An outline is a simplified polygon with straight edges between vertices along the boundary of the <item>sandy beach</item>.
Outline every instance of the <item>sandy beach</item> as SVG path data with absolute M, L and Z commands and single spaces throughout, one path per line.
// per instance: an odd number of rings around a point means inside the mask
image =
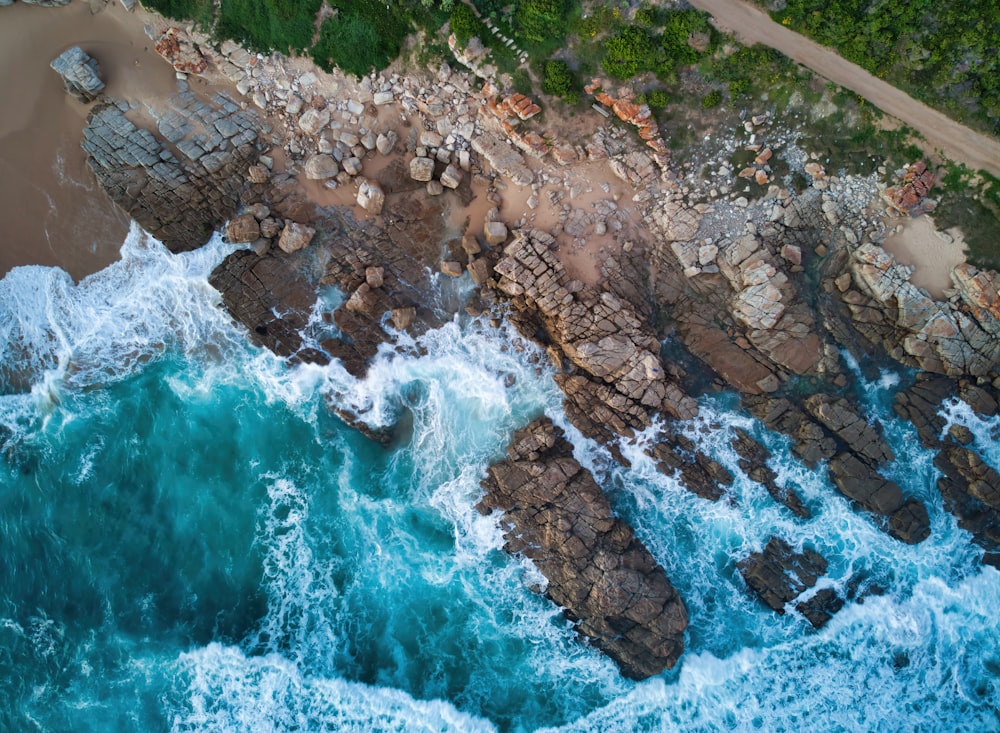
M 167 96 L 176 90 L 173 70 L 156 55 L 142 28 L 152 17 L 140 10 L 128 14 L 117 1 L 97 6 L 100 12 L 93 13 L 89 2 L 73 2 L 62 8 L 45 8 L 16 3 L 0 10 L 0 65 L 10 71 L 0 76 L 0 96 L 8 102 L 0 108 L 0 215 L 6 224 L 0 255 L 0 276 L 19 265 L 35 264 L 59 266 L 78 279 L 116 260 L 129 220 L 100 189 L 86 165 L 81 143 L 84 121 L 90 108 L 67 95 L 57 74 L 49 68 L 50 61 L 71 46 L 78 45 L 98 60 L 109 96 L 145 98 Z
M 953 286 L 950 275 L 955 266 L 965 262 L 965 248 L 960 232 L 954 228 L 946 233 L 938 232 L 931 216 L 923 215 L 919 217 L 902 221 L 900 231 L 894 231 L 887 236 L 883 248 L 895 257 L 897 262 L 914 267 L 911 282 L 918 287 L 924 288 L 936 299 L 945 298 L 945 290 Z

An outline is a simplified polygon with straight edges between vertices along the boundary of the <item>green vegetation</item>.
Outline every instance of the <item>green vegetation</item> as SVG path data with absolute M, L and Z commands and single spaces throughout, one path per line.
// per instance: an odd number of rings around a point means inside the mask
M 965 122 L 975 122 L 986 131 L 1000 135 L 1000 17 L 995 0 L 951 0 L 947 2 L 924 0 L 891 3 L 872 0 L 786 0 L 782 9 L 771 13 L 775 20 L 836 49 L 843 56 L 919 98 Z
M 605 71 L 614 78 L 628 80 L 641 71 L 646 71 L 650 69 L 649 65 L 653 58 L 655 48 L 652 36 L 646 29 L 636 26 L 626 26 L 606 40 L 604 44 L 604 58 L 602 62 Z
M 459 47 L 464 48 L 472 37 L 477 36 L 482 40 L 487 40 L 488 31 L 485 26 L 479 19 L 468 5 L 460 2 L 453 6 L 450 17 L 450 30 L 455 35 Z
M 716 89 L 708 93 L 702 100 L 701 104 L 703 108 L 710 109 L 718 106 L 722 101 L 722 92 Z
M 559 59 L 545 61 L 544 68 L 544 73 L 542 86 L 545 93 L 558 96 L 570 104 L 576 104 L 580 97 L 580 85 L 573 72 L 566 61 Z
M 966 243 L 969 262 L 979 267 L 1000 270 L 1000 242 L 997 237 L 997 232 L 1000 228 L 1000 180 L 984 171 L 980 171 L 975 175 L 964 166 L 951 164 L 940 183 L 943 189 L 939 205 L 934 214 L 936 227 L 943 230 L 956 226 L 961 229 Z
M 213 18 L 213 0 L 145 0 L 143 5 L 160 13 L 167 17 L 179 20 L 193 19 L 202 29 L 210 29 Z
M 335 66 L 359 77 L 369 72 L 372 68 L 379 69 L 385 68 L 399 54 L 403 41 L 410 30 L 409 24 L 397 13 L 387 12 L 385 3 L 378 0 L 334 0 L 333 5 L 337 14 L 323 22 L 318 41 L 311 51 L 312 57 L 321 68 L 330 71 Z
M 546 42 L 554 36 L 560 36 L 565 34 L 565 28 L 566 14 L 569 8 L 566 0 L 518 0 L 514 16 L 515 26 L 519 37 L 525 40 L 540 43 Z
M 302 52 L 310 46 L 315 29 L 315 16 L 323 0 L 222 0 L 218 22 L 215 31 L 217 36 L 236 40 L 255 50 L 264 51 L 276 50 L 285 53 Z

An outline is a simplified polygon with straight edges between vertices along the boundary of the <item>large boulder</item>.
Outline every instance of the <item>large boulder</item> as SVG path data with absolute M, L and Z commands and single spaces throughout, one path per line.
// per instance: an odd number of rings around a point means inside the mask
M 339 172 L 339 167 L 336 161 L 331 155 L 325 154 L 316 154 L 307 159 L 304 166 L 305 177 L 311 180 L 325 180 L 335 177 Z
M 252 213 L 246 213 L 232 218 L 226 228 L 226 235 L 230 242 L 237 243 L 249 243 L 254 242 L 261 237 L 261 231 L 257 220 Z
M 415 157 L 410 162 L 409 167 L 410 175 L 413 180 L 424 182 L 429 181 L 433 178 L 435 164 L 433 159 L 425 157 Z
M 73 46 L 64 52 L 50 63 L 50 67 L 62 76 L 67 93 L 84 103 L 89 103 L 93 101 L 103 92 L 105 85 L 100 76 L 100 68 L 97 61 L 84 52 L 79 46 Z
M 381 213 L 385 200 L 385 195 L 382 189 L 376 182 L 365 180 L 360 184 L 356 199 L 359 206 L 370 213 L 377 215 Z
M 288 221 L 285 225 L 279 238 L 278 245 L 281 250 L 287 253 L 292 253 L 305 248 L 310 244 L 315 234 L 315 229 L 307 225 L 296 222 Z
M 508 449 L 508 459 L 492 465 L 483 486 L 486 493 L 478 507 L 483 513 L 501 509 L 507 551 L 528 556 L 548 580 L 546 594 L 576 622 L 576 628 L 617 663 L 623 674 L 637 680 L 659 673 L 675 664 L 684 649 L 683 635 L 688 621 L 685 606 L 662 569 L 626 523 L 612 515 L 610 505 L 591 474 L 572 457 L 572 446 L 548 418 L 540 418 L 516 433 Z

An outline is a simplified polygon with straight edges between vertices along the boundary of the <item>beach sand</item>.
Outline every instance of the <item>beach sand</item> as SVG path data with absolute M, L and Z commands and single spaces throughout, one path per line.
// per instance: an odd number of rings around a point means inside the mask
M 103 193 L 85 163 L 85 156 L 80 144 L 89 107 L 67 95 L 58 74 L 48 67 L 51 60 L 75 44 L 98 60 L 109 95 L 123 97 L 165 97 L 177 91 L 173 69 L 156 55 L 142 28 L 152 17 L 143 12 L 127 13 L 118 2 L 95 6 L 102 9 L 93 14 L 90 3 L 79 1 L 62 8 L 44 8 L 19 3 L 0 9 L 0 66 L 6 70 L 0 77 L 0 97 L 6 101 L 0 108 L 0 219 L 6 223 L 0 244 L 0 277 L 17 265 L 34 264 L 60 266 L 77 279 L 102 268 L 117 259 L 129 220 Z
M 890 233 L 883 246 L 885 250 L 894 256 L 897 262 L 915 267 L 910 281 L 918 287 L 925 288 L 935 299 L 943 299 L 945 290 L 954 286 L 949 275 L 955 266 L 965 261 L 965 247 L 961 234 L 956 228 L 944 233 L 937 232 L 932 216 L 925 215 L 902 222 L 900 231 Z

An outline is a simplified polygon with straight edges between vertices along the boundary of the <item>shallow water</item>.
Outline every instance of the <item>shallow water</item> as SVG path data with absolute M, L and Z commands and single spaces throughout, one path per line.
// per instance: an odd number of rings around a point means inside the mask
M 13 731 L 750 730 L 1000 730 L 996 699 L 1000 696 L 1000 574 L 977 563 L 979 554 L 940 503 L 931 456 L 889 408 L 902 374 L 863 384 L 867 408 L 883 423 L 897 459 L 888 474 L 929 506 L 933 535 L 916 548 L 892 540 L 789 454 L 786 441 L 736 409 L 731 394 L 705 400 L 688 433 L 738 476 L 730 501 L 708 503 L 657 472 L 638 446 L 624 446 L 634 466 L 623 470 L 567 425 L 543 355 L 512 333 L 466 317 L 380 355 L 365 381 L 352 378 L 337 365 L 289 367 L 251 346 L 224 313 L 206 276 L 228 251 L 218 240 L 198 252 L 172 256 L 133 229 L 118 263 L 76 286 L 57 270 L 25 267 L 0 280 L 0 543 L 0 729 Z M 686 652 L 675 670 L 638 684 L 623 679 L 609 660 L 579 641 L 556 607 L 529 589 L 545 582 L 528 563 L 505 555 L 495 521 L 474 510 L 487 465 L 502 456 L 512 431 L 543 412 L 567 429 L 581 461 L 589 465 L 682 593 L 691 617 Z M 773 534 L 815 547 L 831 561 L 825 584 L 861 594 L 818 633 L 794 612 L 779 617 L 747 595 L 734 564 Z M 781 482 L 794 485 L 815 515 L 806 522 L 793 516 L 737 470 L 728 429 L 739 425 L 767 443 Z M 373 425 L 402 425 L 389 449 L 373 444 L 331 416 L 326 401 L 361 411 Z M 997 426 L 955 405 L 948 418 L 970 425 L 987 460 L 998 466 Z

